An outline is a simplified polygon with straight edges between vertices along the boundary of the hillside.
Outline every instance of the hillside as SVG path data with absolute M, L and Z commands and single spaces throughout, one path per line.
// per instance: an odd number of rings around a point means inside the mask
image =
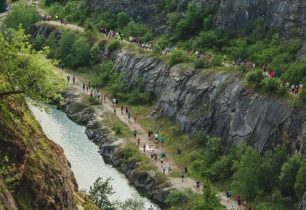
M 69 164 L 61 147 L 46 138 L 41 129 L 29 110 L 23 97 L 3 97 L 0 103 L 1 114 L 0 115 L 0 146 L 1 166 L 0 170 L 1 180 L 1 185 L 0 202 L 3 208 L 8 210 L 15 209 L 29 209 L 33 210 L 38 209 L 75 209 L 81 201 L 78 192 L 78 188 Z

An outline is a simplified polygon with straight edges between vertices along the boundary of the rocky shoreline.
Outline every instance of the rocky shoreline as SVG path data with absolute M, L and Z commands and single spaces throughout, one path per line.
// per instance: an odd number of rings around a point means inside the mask
M 111 136 L 110 130 L 101 124 L 101 121 L 97 120 L 96 115 L 97 115 L 95 107 L 78 101 L 79 96 L 77 92 L 70 89 L 63 94 L 64 98 L 64 102 L 58 105 L 58 108 L 65 112 L 70 119 L 77 123 L 86 127 L 86 131 L 85 132 L 89 139 L 95 143 L 99 148 L 99 152 L 106 163 L 111 165 L 123 173 L 129 181 L 129 183 L 135 187 L 140 193 L 148 198 L 161 207 L 167 206 L 166 201 L 168 195 L 171 190 L 171 187 L 169 183 L 159 183 L 155 176 L 149 172 L 136 172 L 137 168 L 141 166 L 135 161 L 130 161 L 125 158 L 121 148 L 122 141 Z

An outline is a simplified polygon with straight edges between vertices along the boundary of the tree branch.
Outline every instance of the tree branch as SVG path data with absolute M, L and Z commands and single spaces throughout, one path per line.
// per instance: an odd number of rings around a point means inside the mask
M 19 94 L 24 93 L 24 91 L 20 91 L 22 90 L 18 91 L 12 91 L 0 92 L 0 97 L 3 97 L 8 95 Z

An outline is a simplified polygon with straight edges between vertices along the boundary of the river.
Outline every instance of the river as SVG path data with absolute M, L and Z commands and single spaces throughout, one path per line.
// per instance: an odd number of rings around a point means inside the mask
M 48 106 L 48 111 L 45 111 L 37 107 L 30 104 L 29 106 L 35 117 L 40 124 L 47 137 L 58 144 L 62 147 L 67 158 L 71 164 L 71 168 L 74 174 L 80 189 L 87 190 L 92 186 L 94 182 L 98 177 L 102 177 L 104 180 L 111 176 L 111 184 L 115 193 L 109 197 L 111 201 L 117 200 L 122 202 L 139 194 L 133 186 L 129 185 L 128 181 L 123 174 L 111 166 L 105 163 L 98 151 L 98 147 L 88 139 L 85 133 L 85 127 L 75 123 L 68 118 L 65 113 L 50 106 Z M 148 199 L 144 198 L 146 209 L 151 205 L 155 206 Z

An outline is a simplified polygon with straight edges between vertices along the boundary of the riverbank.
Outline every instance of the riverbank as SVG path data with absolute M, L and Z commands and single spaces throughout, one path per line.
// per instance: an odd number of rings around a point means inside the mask
M 89 139 L 99 146 L 100 153 L 105 161 L 105 162 L 110 164 L 125 174 L 131 184 L 140 192 L 162 207 L 166 206 L 166 199 L 171 189 L 169 183 L 158 173 L 153 170 L 148 171 L 138 170 L 142 167 L 137 159 L 129 158 L 123 149 L 127 143 L 124 139 L 115 138 L 111 133 L 110 129 L 103 125 L 103 118 L 105 111 L 100 108 L 102 107 L 92 106 L 85 101 L 86 96 L 82 94 L 76 86 L 70 86 L 68 90 L 64 94 L 65 101 L 59 107 L 64 111 L 70 119 L 81 125 L 86 126 L 86 133 Z

